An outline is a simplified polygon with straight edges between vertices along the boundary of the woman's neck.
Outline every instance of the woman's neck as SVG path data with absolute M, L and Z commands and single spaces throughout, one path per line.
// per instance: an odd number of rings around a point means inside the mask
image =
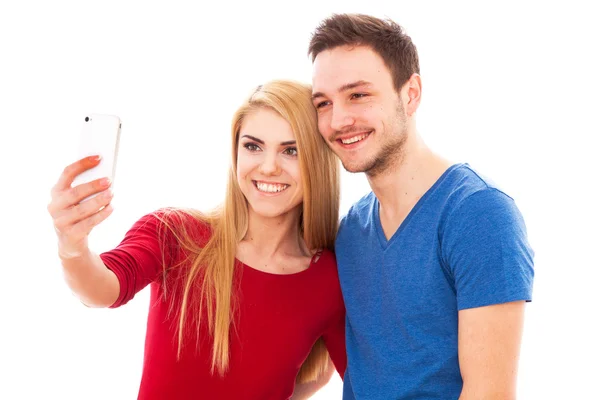
M 299 229 L 301 210 L 301 206 L 285 214 L 275 217 L 265 217 L 257 214 L 249 209 L 248 222 L 248 228 L 245 236 L 243 240 L 246 244 L 251 246 L 255 252 L 268 259 L 281 255 L 302 255 L 308 252 L 300 235 Z

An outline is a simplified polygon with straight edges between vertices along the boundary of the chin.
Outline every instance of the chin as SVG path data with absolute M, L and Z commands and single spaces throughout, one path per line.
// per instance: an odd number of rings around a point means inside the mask
M 367 162 L 347 161 L 342 161 L 342 164 L 344 168 L 347 172 L 354 173 L 360 173 L 367 172 L 372 166 L 373 162 Z
M 265 218 L 277 218 L 283 216 L 292 212 L 296 207 L 288 208 L 290 207 L 277 207 L 272 204 L 261 204 L 257 206 L 250 205 L 253 212 L 258 216 Z
M 281 210 L 265 209 L 260 208 L 256 209 L 255 207 L 254 211 L 256 215 L 261 217 L 264 218 L 274 218 L 279 217 L 285 213 L 286 212 Z

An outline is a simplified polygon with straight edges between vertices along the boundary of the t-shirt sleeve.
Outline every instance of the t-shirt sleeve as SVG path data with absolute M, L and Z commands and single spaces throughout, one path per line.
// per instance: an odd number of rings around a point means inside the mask
M 159 226 L 160 222 L 154 214 L 148 214 L 139 219 L 126 234 L 124 238 L 116 248 L 100 254 L 102 261 L 117 277 L 120 285 L 120 293 L 118 299 L 109 307 L 114 308 L 122 306 L 132 299 L 136 294 L 159 276 L 163 268 L 163 257 L 161 251 L 161 244 L 159 240 Z
M 443 230 L 441 247 L 443 258 L 454 280 L 458 310 L 522 300 L 531 301 L 534 271 L 533 266 L 534 253 L 528 242 L 525 223 L 513 199 L 497 189 L 489 188 L 473 194 L 463 200 L 448 218 Z

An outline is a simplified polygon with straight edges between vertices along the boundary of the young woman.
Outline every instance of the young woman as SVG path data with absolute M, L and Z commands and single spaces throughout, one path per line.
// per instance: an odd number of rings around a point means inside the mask
M 329 356 L 342 378 L 346 365 L 344 338 L 344 306 L 332 251 L 338 223 L 339 173 L 337 161 L 319 135 L 309 86 L 289 81 L 273 81 L 259 87 L 235 113 L 232 124 L 232 165 L 226 198 L 221 207 L 208 213 L 185 209 L 165 208 L 145 216 L 135 223 L 116 248 L 98 255 L 88 249 L 87 236 L 92 229 L 111 214 L 110 182 L 99 180 L 71 188 L 72 180 L 80 173 L 97 165 L 99 161 L 92 158 L 83 159 L 67 167 L 52 191 L 52 200 L 48 208 L 57 230 L 59 253 L 68 285 L 86 305 L 93 307 L 120 307 L 147 285 L 151 284 L 151 304 L 148 320 L 143 371 L 139 399 L 287 399 L 292 398 L 297 381 L 295 399 L 315 388 L 314 381 L 326 381 Z M 79 203 L 88 195 L 100 192 L 94 199 Z

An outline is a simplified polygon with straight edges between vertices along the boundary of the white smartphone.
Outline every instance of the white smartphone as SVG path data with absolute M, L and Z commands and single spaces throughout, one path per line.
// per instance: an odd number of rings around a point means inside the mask
M 114 183 L 121 130 L 121 121 L 119 116 L 99 114 L 90 114 L 85 117 L 82 130 L 80 135 L 77 153 L 77 160 L 94 155 L 101 155 L 101 160 L 99 165 L 80 174 L 73 181 L 72 186 L 76 186 L 85 183 L 101 178 L 108 177 Z

